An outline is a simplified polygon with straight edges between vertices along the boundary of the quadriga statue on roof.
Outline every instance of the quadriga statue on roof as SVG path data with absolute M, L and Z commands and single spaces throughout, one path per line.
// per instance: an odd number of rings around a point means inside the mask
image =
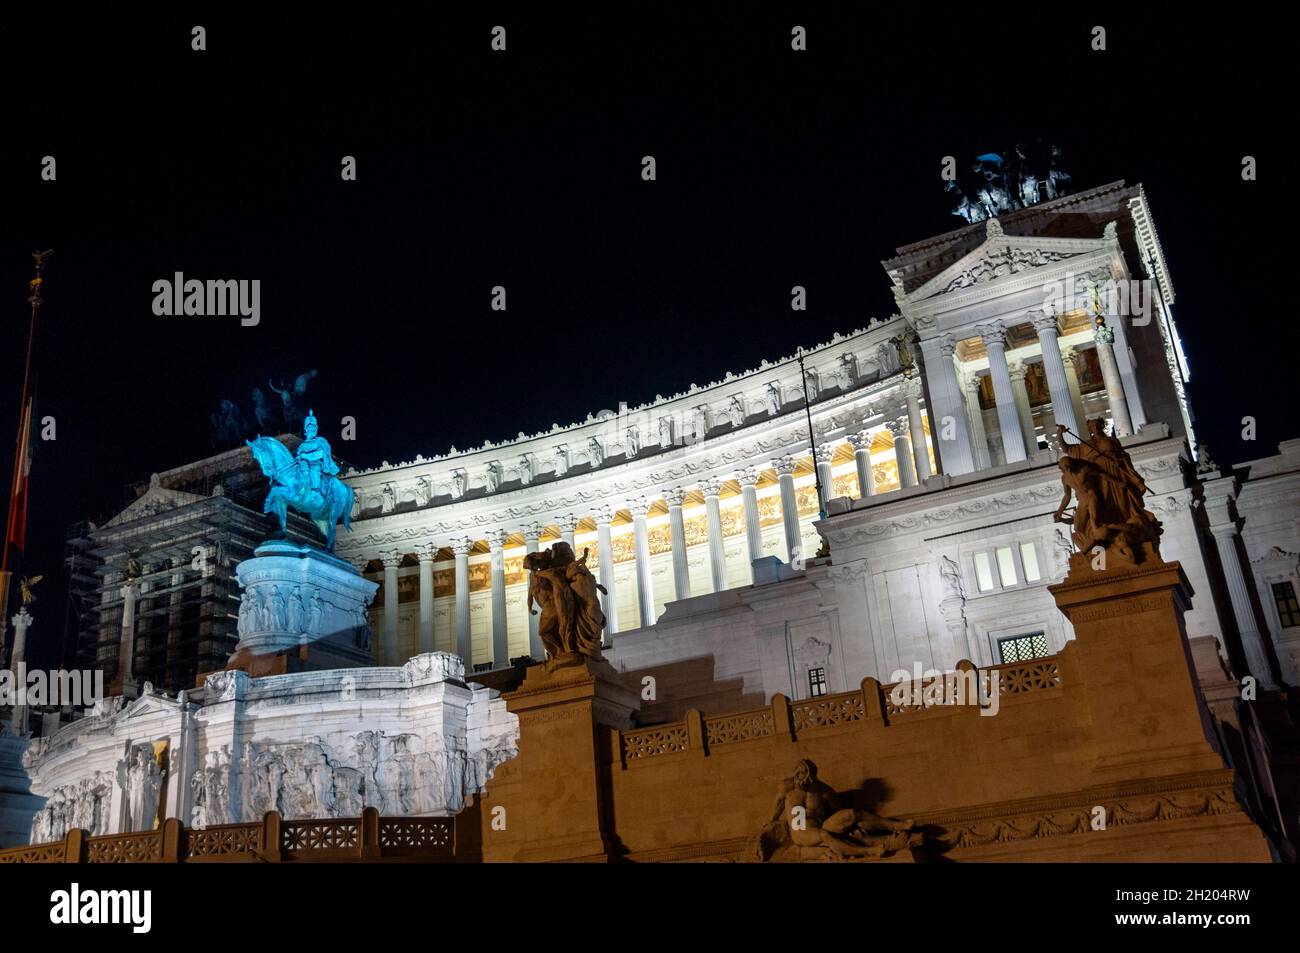
M 273 484 L 264 504 L 263 513 L 273 513 L 278 517 L 280 537 L 285 536 L 287 508 L 291 508 L 305 515 L 315 523 L 325 537 L 327 550 L 333 552 L 337 525 L 341 518 L 345 528 L 350 530 L 350 516 L 353 505 L 353 489 L 338 479 L 339 468 L 333 459 L 329 442 L 318 434 L 318 422 L 310 410 L 304 421 L 305 438 L 294 455 L 276 439 L 262 436 L 246 441 L 263 472 Z
M 1065 493 L 1054 517 L 1056 521 L 1072 525 L 1073 540 L 1080 553 L 1089 559 L 1098 546 L 1128 564 L 1160 559 L 1158 547 L 1162 525 L 1144 506 L 1144 496 L 1149 490 L 1119 440 L 1105 433 L 1102 421 L 1094 418 L 1088 421 L 1089 438 L 1077 444 L 1066 444 L 1063 439 L 1068 430 L 1062 425 L 1056 429 L 1062 452 L 1058 464 Z M 1065 512 L 1073 497 L 1076 504 L 1072 515 Z

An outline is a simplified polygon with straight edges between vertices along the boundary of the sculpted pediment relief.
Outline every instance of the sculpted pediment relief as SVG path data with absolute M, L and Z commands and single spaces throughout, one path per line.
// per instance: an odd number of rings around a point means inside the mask
M 1009 236 L 996 229 L 989 228 L 989 237 L 985 242 L 917 288 L 909 297 L 915 301 L 955 292 L 1026 272 L 1104 249 L 1104 239 L 1069 239 Z
M 110 527 L 125 524 L 136 520 L 153 516 L 200 501 L 205 498 L 195 494 L 165 488 L 156 484 L 150 486 L 146 492 L 122 511 L 103 525 Z

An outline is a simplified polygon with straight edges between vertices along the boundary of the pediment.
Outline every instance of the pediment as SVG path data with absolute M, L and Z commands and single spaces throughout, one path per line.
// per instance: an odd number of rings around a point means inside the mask
M 147 683 L 141 696 L 124 707 L 116 716 L 114 721 L 118 723 L 155 714 L 172 714 L 180 710 L 180 701 L 167 696 L 153 693 L 151 684 Z
M 149 487 L 144 494 L 119 513 L 104 524 L 105 528 L 129 523 L 136 520 L 150 517 L 201 501 L 206 498 L 196 494 L 170 489 L 154 484 Z
M 908 296 L 913 302 L 964 290 L 1016 276 L 1070 259 L 1102 251 L 1106 248 L 1105 238 L 1090 239 L 1056 238 L 1037 236 L 1014 236 L 1005 234 L 994 218 L 989 223 L 986 241 L 928 280 Z

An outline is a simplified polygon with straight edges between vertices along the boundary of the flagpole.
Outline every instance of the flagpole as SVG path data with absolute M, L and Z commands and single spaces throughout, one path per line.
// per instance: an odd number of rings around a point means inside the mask
M 30 294 L 28 301 L 31 307 L 21 398 L 18 407 L 18 427 L 14 456 L 14 464 L 5 534 L 0 545 L 0 640 L 7 631 L 9 595 L 13 573 L 10 569 L 11 541 L 16 515 L 16 501 L 15 492 L 23 475 L 22 470 L 25 465 L 24 424 L 27 428 L 27 442 L 30 443 L 30 409 L 34 340 L 38 314 L 42 301 L 43 271 L 46 259 L 53 254 L 52 250 L 32 254 L 35 272 L 29 283 Z

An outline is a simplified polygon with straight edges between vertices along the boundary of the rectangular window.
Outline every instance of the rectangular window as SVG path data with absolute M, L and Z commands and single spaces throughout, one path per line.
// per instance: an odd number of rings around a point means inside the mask
M 810 697 L 815 697 L 827 694 L 826 672 L 823 667 L 809 669 L 808 674 L 809 681 Z
M 1017 578 L 1012 550 L 1010 547 L 997 547 L 996 554 L 999 574 L 1002 587 L 1016 586 Z
M 974 562 L 978 589 L 982 592 L 991 591 L 994 587 L 989 557 L 986 552 L 977 552 L 974 556 Z
M 1035 582 L 1041 579 L 1035 546 L 1032 542 L 1020 543 L 1020 552 L 1026 582 Z
M 1272 591 L 1282 627 L 1288 628 L 1300 625 L 1300 607 L 1294 587 L 1290 581 L 1272 584 Z
M 999 639 L 997 645 L 1002 663 L 1021 662 L 1036 658 L 1045 657 L 1050 654 L 1046 637 L 1044 633 L 1039 632 Z

